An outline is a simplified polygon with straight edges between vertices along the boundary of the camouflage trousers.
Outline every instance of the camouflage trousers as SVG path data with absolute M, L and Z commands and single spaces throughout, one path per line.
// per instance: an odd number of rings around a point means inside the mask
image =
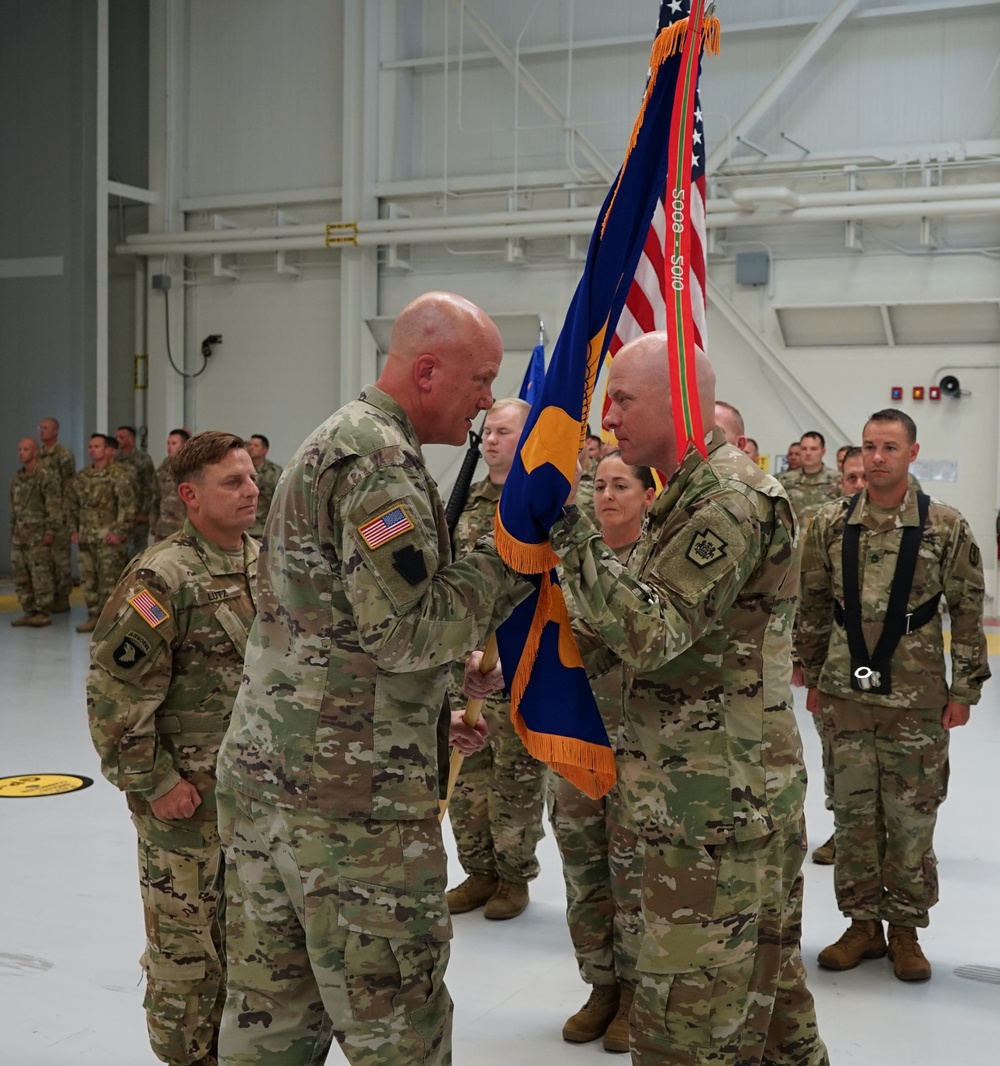
M 928 911 L 938 900 L 937 864 L 932 844 L 938 809 L 947 796 L 949 732 L 941 724 L 942 708 L 892 709 L 837 698 L 821 693 L 821 710 L 832 734 L 836 846 L 835 883 L 838 906 L 846 916 L 859 919 L 877 919 L 917 927 L 928 926 Z
M 71 546 L 69 525 L 61 525 L 55 535 L 55 540 L 51 548 L 52 558 L 52 568 L 55 592 L 56 597 L 68 598 L 72 590 Z
M 132 814 L 138 837 L 138 858 L 146 931 L 146 949 L 141 961 L 146 974 L 145 1007 L 150 1044 L 158 1059 L 173 1066 L 190 1066 L 215 1053 L 225 994 L 224 901 L 222 890 L 222 855 L 216 824 L 189 822 L 167 823 L 146 815 Z
M 135 524 L 129 534 L 126 548 L 127 554 L 127 560 L 130 560 L 143 551 L 149 546 L 149 522 Z
M 27 545 L 12 543 L 10 550 L 11 569 L 15 590 L 22 609 L 26 614 L 51 612 L 55 590 L 52 575 L 52 560 L 50 547 L 39 542 Z
M 581 977 L 589 985 L 608 985 L 618 981 L 636 982 L 636 960 L 642 933 L 641 888 L 641 843 L 637 835 L 621 824 L 619 794 L 616 787 L 603 799 L 591 799 L 559 775 L 552 775 L 549 793 L 549 817 L 561 857 L 567 897 L 567 921 Z
M 546 765 L 529 755 L 511 723 L 508 700 L 487 701 L 485 713 L 490 728 L 486 748 L 464 761 L 449 807 L 449 815 L 454 832 L 459 860 L 466 873 L 496 873 L 502 880 L 525 884 L 537 877 L 539 870 L 536 848 L 544 833 L 542 820 L 548 771 Z
M 127 562 L 126 545 L 116 546 L 93 541 L 78 544 L 78 559 L 85 602 L 90 615 L 98 615 L 114 589 Z
M 804 824 L 800 818 L 762 839 L 709 846 L 645 845 L 642 880 L 645 929 L 638 962 L 640 976 L 630 1020 L 632 1062 L 638 1066 L 701 1066 L 712 1062 L 732 1066 L 826 1066 L 829 1060 L 819 1032 L 800 952 L 802 900 L 801 866 L 805 852 Z
M 452 1001 L 443 981 L 452 929 L 445 899 L 446 861 L 438 819 L 399 822 L 332 818 L 314 811 L 276 807 L 240 794 L 222 793 L 218 795 L 220 826 L 226 857 L 229 985 L 219 1044 L 219 1066 L 320 1066 L 335 1037 L 348 1061 L 363 1066 L 447 1066 L 451 1061 Z
M 834 803 L 833 799 L 834 787 L 832 761 L 832 733 L 828 727 L 828 723 L 822 714 L 811 714 L 821 745 L 825 803 L 826 810 L 834 811 Z

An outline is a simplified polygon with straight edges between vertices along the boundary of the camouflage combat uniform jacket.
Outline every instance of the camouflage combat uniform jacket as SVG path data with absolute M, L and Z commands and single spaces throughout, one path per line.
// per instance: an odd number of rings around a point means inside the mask
M 842 540 L 850 497 L 844 497 L 818 510 L 806 535 L 802 556 L 800 614 L 796 636 L 796 650 L 801 659 L 806 682 L 827 694 L 862 703 L 896 708 L 917 707 L 943 707 L 949 699 L 972 706 L 978 701 L 983 683 L 990 677 L 983 625 L 984 580 L 980 553 L 967 522 L 955 509 L 937 501 L 931 500 L 907 607 L 910 612 L 941 592 L 951 614 L 951 687 L 946 681 L 940 613 L 914 632 L 901 638 L 892 659 L 890 695 L 856 691 L 850 688 L 850 656 L 845 629 L 833 620 L 834 601 L 843 606 Z M 861 594 L 862 629 L 869 651 L 874 651 L 883 626 L 903 528 L 919 524 L 916 496 L 909 489 L 901 505 L 890 512 L 874 512 L 865 489 L 849 521 L 861 527 L 858 566 Z
M 182 528 L 186 519 L 186 507 L 177 492 L 177 485 L 172 473 L 170 457 L 166 457 L 157 468 L 150 512 L 150 531 L 156 540 L 160 541 Z
M 600 540 L 597 531 L 571 507 L 553 527 L 551 538 L 580 614 L 624 663 L 624 704 L 618 756 L 619 785 L 630 825 L 652 845 L 711 845 L 766 837 L 778 823 L 789 825 L 801 816 L 805 779 L 800 740 L 792 708 L 790 685 L 791 632 L 798 584 L 791 558 L 796 526 L 782 488 L 714 430 L 706 460 L 692 447 L 650 511 L 647 527 L 624 569 Z
M 21 467 L 12 478 L 10 496 L 11 503 L 10 518 L 11 543 L 25 547 L 40 544 L 42 537 L 56 535 L 62 523 L 63 501 L 60 482 L 55 467 L 38 462 L 31 473 Z
M 250 635 L 244 678 L 220 757 L 219 785 L 275 805 L 322 812 L 337 818 L 397 820 L 426 819 L 438 814 L 439 766 L 447 777 L 447 719 L 442 710 L 451 663 L 475 649 L 529 591 L 491 549 L 479 548 L 453 563 L 442 501 L 425 466 L 416 432 L 401 407 L 378 388 L 370 387 L 311 434 L 286 469 L 266 525 L 258 588 L 258 615 Z
M 841 481 L 837 472 L 824 466 L 814 474 L 808 474 L 800 468 L 782 482 L 792 506 L 799 525 L 804 531 L 813 514 L 824 504 L 839 498 L 842 493 Z
M 128 795 L 129 807 L 135 814 L 150 815 L 149 802 L 168 793 L 182 777 L 196 787 L 203 800 L 189 821 L 212 822 L 217 818 L 214 794 L 218 751 L 242 676 L 247 635 L 253 619 L 258 547 L 246 534 L 241 549 L 226 551 L 200 535 L 187 520 L 182 531 L 145 551 L 131 563 L 105 607 L 94 635 L 87 685 L 89 726 L 105 778 Z
M 55 470 L 60 483 L 64 504 L 68 499 L 70 487 L 76 472 L 75 457 L 69 449 L 57 441 L 50 450 L 42 449 L 39 454 L 39 462 L 49 466 Z
M 278 481 L 282 472 L 282 467 L 266 458 L 256 472 L 256 482 L 259 492 L 255 522 L 248 531 L 249 535 L 259 539 L 263 534 L 266 520 Z
M 118 467 L 126 471 L 132 478 L 136 497 L 136 515 L 149 515 L 155 491 L 156 470 L 150 455 L 136 446 L 129 455 L 120 454 L 115 461 Z
M 134 522 L 136 507 L 133 480 L 129 474 L 112 462 L 100 470 L 93 466 L 82 468 L 73 479 L 68 508 L 71 528 L 76 531 L 80 544 L 102 543 L 109 532 L 126 540 Z

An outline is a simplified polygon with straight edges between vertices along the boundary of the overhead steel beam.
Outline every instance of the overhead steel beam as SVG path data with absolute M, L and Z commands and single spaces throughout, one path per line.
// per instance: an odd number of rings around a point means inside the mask
M 856 9 L 861 0 L 840 0 L 827 15 L 817 24 L 768 85 L 734 124 L 724 140 L 710 154 L 706 164 L 706 172 L 710 177 L 726 159 L 736 139 L 749 133 L 760 119 L 795 79 L 840 26 Z
M 572 124 L 567 116 L 544 89 L 478 15 L 473 12 L 463 0 L 452 0 L 453 5 L 458 9 L 489 49 L 541 108 L 563 129 L 571 133 L 581 155 L 589 162 L 604 181 L 609 183 L 614 179 L 616 171 L 608 162 L 600 151 Z
M 711 304 L 747 344 L 767 369 L 773 373 L 778 384 L 809 412 L 815 423 L 821 424 L 826 436 L 832 439 L 851 440 L 851 435 L 845 432 L 825 409 L 798 380 L 790 368 L 778 355 L 756 332 L 714 282 L 707 280 L 707 295 Z

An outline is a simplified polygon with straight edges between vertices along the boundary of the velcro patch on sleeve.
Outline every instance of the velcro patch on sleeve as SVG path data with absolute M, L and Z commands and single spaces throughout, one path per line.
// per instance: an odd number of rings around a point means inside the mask
M 389 509 L 372 519 L 357 527 L 357 532 L 369 549 L 373 550 L 380 547 L 399 536 L 414 529 L 414 524 L 405 509 L 398 505 Z
M 169 614 L 162 606 L 147 590 L 143 589 L 128 601 L 138 614 L 154 629 L 169 618 Z
M 112 653 L 113 660 L 121 668 L 127 670 L 139 665 L 151 651 L 151 643 L 138 632 L 130 630 L 122 637 L 121 641 Z

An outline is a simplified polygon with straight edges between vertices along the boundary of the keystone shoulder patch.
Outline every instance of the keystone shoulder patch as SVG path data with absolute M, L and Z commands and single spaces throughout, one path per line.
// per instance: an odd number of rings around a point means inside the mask
M 725 557 L 728 544 L 710 529 L 695 533 L 686 554 L 686 558 L 701 569 Z

